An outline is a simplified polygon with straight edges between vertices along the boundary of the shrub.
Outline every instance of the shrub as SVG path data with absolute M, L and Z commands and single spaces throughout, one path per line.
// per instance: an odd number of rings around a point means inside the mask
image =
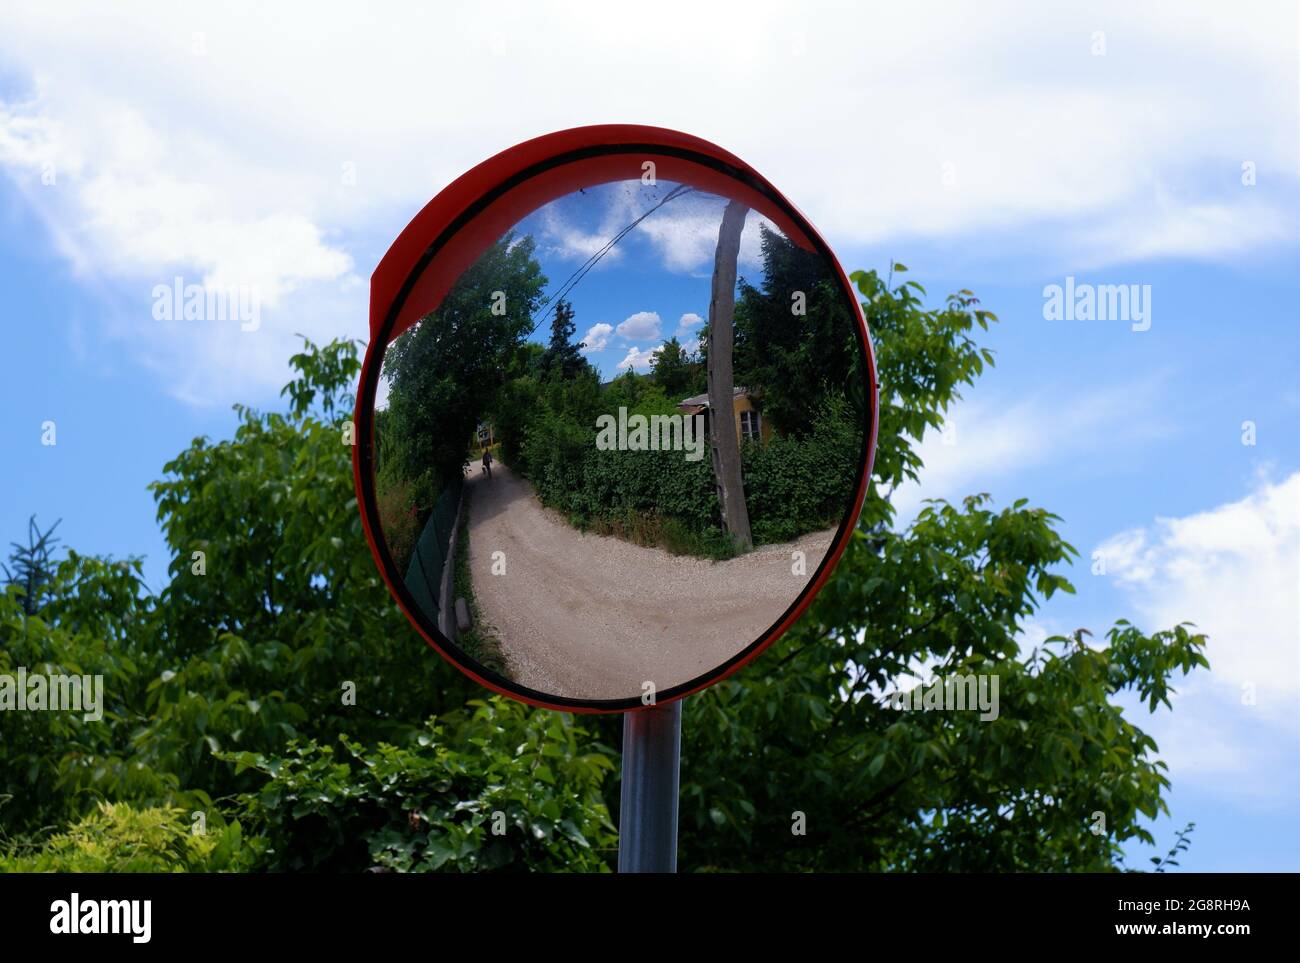
M 413 553 L 420 530 L 418 509 L 414 500 L 412 483 L 404 480 L 378 480 L 376 487 L 377 505 L 381 528 L 391 554 L 400 571 L 404 571 Z
M 839 524 L 852 496 L 862 444 L 862 428 L 852 420 L 849 407 L 841 395 L 828 397 L 809 435 L 802 438 L 776 437 L 766 444 L 745 444 L 742 455 L 746 499 L 756 542 L 785 541 L 801 534 Z
M 401 872 L 515 870 L 556 871 L 605 871 L 617 838 L 600 789 L 613 764 L 571 717 L 495 698 L 469 701 L 466 709 L 429 722 L 409 745 L 368 747 L 342 736 L 339 749 L 314 742 L 290 747 L 287 755 L 273 759 L 249 753 L 223 756 L 241 768 L 254 768 L 266 777 L 261 789 L 241 799 L 251 824 L 263 827 L 271 841 L 267 854 L 273 869 L 361 871 L 376 865 Z
M 675 555 L 689 555 L 718 559 L 730 558 L 736 554 L 734 544 L 716 525 L 698 532 L 675 518 L 652 511 L 641 512 L 625 509 L 598 514 L 589 523 L 581 516 L 571 516 L 570 521 L 577 526 L 588 528 L 596 534 L 610 536 L 648 547 L 660 547 Z
M 642 451 L 598 450 L 593 443 L 593 428 L 543 407 L 527 427 L 522 450 L 530 478 L 541 501 L 603 534 L 613 534 L 641 544 L 660 545 L 673 552 L 724 558 L 731 552 L 720 529 L 714 478 L 710 458 L 687 462 L 681 451 Z M 811 432 L 804 437 L 775 437 L 765 444 L 747 443 L 742 446 L 742 468 L 751 528 L 756 543 L 787 541 L 805 533 L 838 524 L 852 496 L 862 444 L 862 426 L 854 421 L 850 407 L 841 395 L 829 396 Z M 650 409 L 663 407 L 662 392 L 642 399 Z
M 218 826 L 208 825 L 204 834 L 196 834 L 180 808 L 155 808 L 137 809 L 125 803 L 100 803 L 98 807 L 64 832 L 51 837 L 37 848 L 11 843 L 0 859 L 0 872 L 240 872 L 254 868 L 262 841 L 244 839 L 239 821 Z

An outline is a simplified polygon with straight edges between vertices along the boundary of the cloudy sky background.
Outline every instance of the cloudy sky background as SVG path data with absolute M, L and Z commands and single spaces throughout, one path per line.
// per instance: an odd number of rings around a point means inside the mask
M 547 281 L 543 304 L 534 315 L 536 329 L 531 340 L 548 342 L 557 299 L 562 295 L 574 309 L 575 341 L 583 343 L 583 354 L 606 381 L 630 370 L 646 374 L 665 340 L 675 338 L 690 353 L 695 353 L 708 310 L 718 233 L 727 198 L 692 189 L 682 195 L 673 193 L 682 185 L 665 180 L 648 185 L 636 180 L 598 185 L 560 197 L 523 219 L 511 229 L 516 237 L 532 237 L 535 256 Z M 751 209 L 742 230 L 737 260 L 739 277 L 759 286 L 762 282 L 761 229 L 777 230 L 771 222 Z M 645 218 L 611 248 L 608 243 L 640 218 Z
M 1212 670 L 1180 686 L 1173 714 L 1140 715 L 1171 766 L 1173 818 L 1155 826 L 1162 843 L 1188 820 L 1198 825 L 1184 869 L 1300 869 L 1300 713 L 1300 386 L 1300 279 L 1300 26 L 1292 3 L 891 4 L 679 5 L 481 4 L 446 13 L 373 4 L 229 5 L 216 12 L 137 4 L 8 7 L 0 17 L 0 277 L 10 415 L 0 422 L 6 462 L 0 533 L 20 539 L 32 511 L 82 551 L 146 555 L 155 586 L 168 565 L 145 484 L 196 434 L 228 435 L 233 401 L 274 405 L 297 334 L 365 336 L 368 273 L 415 211 L 459 173 L 498 150 L 546 131 L 597 122 L 651 123 L 699 134 L 746 158 L 802 208 L 851 270 L 902 261 L 937 301 L 966 286 L 1003 320 L 987 338 L 999 363 L 952 413 L 950 432 L 926 441 L 923 485 L 897 494 L 905 516 L 927 498 L 991 491 L 1002 505 L 1024 495 L 1056 512 L 1082 558 L 1070 573 L 1079 593 L 1045 607 L 1032 632 L 1102 631 L 1120 616 L 1153 630 L 1187 618 L 1211 634 Z M 157 322 L 151 292 L 175 277 L 210 285 L 256 285 L 262 294 L 262 326 L 248 333 L 235 322 Z M 1135 332 L 1127 321 L 1045 321 L 1044 287 L 1077 282 L 1151 285 L 1151 329 Z M 690 308 L 646 303 L 666 335 Z M 40 446 L 41 422 L 57 421 L 58 445 Z

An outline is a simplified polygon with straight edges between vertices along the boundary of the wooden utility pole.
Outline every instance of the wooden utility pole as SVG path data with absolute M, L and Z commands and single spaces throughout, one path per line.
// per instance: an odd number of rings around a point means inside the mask
M 710 418 L 710 447 L 723 527 L 739 550 L 746 551 L 752 548 L 752 539 L 743 486 L 739 446 L 735 422 L 732 350 L 734 341 L 733 326 L 739 243 L 748 210 L 746 206 L 733 200 L 724 209 L 715 256 L 708 330 L 708 391 Z

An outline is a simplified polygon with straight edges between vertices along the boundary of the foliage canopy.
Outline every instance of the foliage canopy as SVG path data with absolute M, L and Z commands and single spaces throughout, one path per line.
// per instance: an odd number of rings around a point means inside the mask
M 40 612 L 29 613 L 17 584 L 0 594 L 0 675 L 18 670 L 104 674 L 107 705 L 101 722 L 62 712 L 0 712 L 0 868 L 298 868 L 427 870 L 609 868 L 616 822 L 618 718 L 574 719 L 488 697 L 428 650 L 386 595 L 361 534 L 342 419 L 358 368 L 355 344 L 336 342 L 297 354 L 287 413 L 236 407 L 237 427 L 227 441 L 197 438 L 167 466 L 153 490 L 173 561 L 169 586 L 154 595 L 141 584 L 139 564 L 67 553 L 44 584 Z M 1059 537 L 1057 516 L 1021 499 L 999 509 L 987 494 L 931 503 L 905 526 L 897 527 L 888 495 L 922 468 L 916 446 L 993 357 L 975 338 L 994 319 L 968 291 L 926 310 L 916 283 L 892 284 L 872 272 L 854 274 L 876 346 L 882 385 L 879 442 L 872 491 L 844 559 L 807 615 L 753 666 L 687 701 L 684 722 L 680 861 L 683 868 L 737 870 L 1094 870 L 1116 868 L 1125 842 L 1152 839 L 1142 820 L 1166 811 L 1168 778 L 1153 741 L 1116 703 L 1124 690 L 1167 710 L 1173 677 L 1205 665 L 1203 637 L 1180 625 L 1150 634 L 1120 619 L 1095 647 L 1064 637 L 1023 652 L 1018 634 L 1043 600 L 1072 587 L 1060 571 L 1076 553 Z M 886 706 L 882 693 L 920 661 L 937 673 L 998 673 L 1002 711 L 993 723 L 966 712 L 901 713 Z M 176 837 L 175 812 L 206 811 L 214 845 L 198 851 Z M 803 813 L 806 835 L 791 834 L 793 813 Z M 504 813 L 505 835 L 490 831 L 495 812 Z M 470 312 L 457 324 L 497 324 Z

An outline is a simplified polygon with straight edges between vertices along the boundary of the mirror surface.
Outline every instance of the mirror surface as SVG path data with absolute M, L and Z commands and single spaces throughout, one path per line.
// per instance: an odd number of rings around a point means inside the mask
M 772 633 L 806 592 L 856 504 L 870 422 L 867 362 L 857 310 L 831 261 L 738 200 L 686 183 L 632 179 L 587 185 L 532 210 L 478 253 L 467 268 L 444 278 L 453 255 L 435 255 L 424 272 L 446 291 L 437 305 L 385 346 L 374 411 L 373 483 L 379 536 L 391 561 L 390 581 L 404 585 L 411 605 L 486 677 L 537 696 L 589 701 L 642 700 L 715 672 Z

